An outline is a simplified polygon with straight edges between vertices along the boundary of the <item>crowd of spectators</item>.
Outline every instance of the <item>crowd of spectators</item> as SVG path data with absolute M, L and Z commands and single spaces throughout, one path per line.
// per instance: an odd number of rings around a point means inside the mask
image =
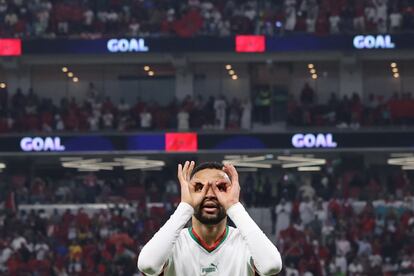
M 253 123 L 264 125 L 271 125 L 274 121 L 273 114 L 275 109 L 270 91 L 265 89 L 259 89 L 254 100 L 237 98 L 228 99 L 223 95 L 215 97 L 211 96 L 205 99 L 200 95 L 194 97 L 188 96 L 180 101 L 175 99 L 166 105 L 162 105 L 153 100 L 145 101 L 138 98 L 135 103 L 131 104 L 123 99 L 117 104 L 108 97 L 104 98 L 99 96 L 93 84 L 90 84 L 87 95 L 84 99 L 69 98 L 63 97 L 58 105 L 49 98 L 41 98 L 31 89 L 25 94 L 19 89 L 11 96 L 6 89 L 0 89 L 0 133 L 13 133 L 28 132 L 35 133 L 62 132 L 131 131 L 176 130 L 182 131 L 193 130 L 253 130 Z M 323 104 L 319 102 L 314 90 L 306 83 L 298 99 L 291 95 L 288 99 L 286 105 L 286 112 L 281 119 L 286 120 L 286 125 L 304 127 L 312 126 L 323 127 L 352 128 L 386 126 L 406 126 L 414 124 L 414 100 L 409 92 L 401 94 L 395 93 L 388 99 L 383 96 L 370 94 L 364 102 L 356 92 L 351 96 L 344 95 L 341 99 L 335 93 L 331 93 L 329 100 Z
M 251 128 L 251 119 L 252 107 L 249 100 L 242 100 L 235 98 L 230 101 L 223 96 L 216 97 L 212 96 L 205 100 L 201 95 L 194 98 L 188 96 L 181 101 L 174 100 L 165 107 L 154 101 L 147 102 L 138 98 L 135 104 L 130 104 L 123 99 L 117 104 L 108 97 L 102 99 L 99 95 L 91 82 L 87 96 L 84 100 L 79 102 L 74 98 L 62 98 L 59 105 L 55 104 L 51 99 L 38 97 L 32 89 L 25 94 L 19 89 L 9 97 L 7 89 L 0 89 L 0 133 L 21 132 L 40 132 L 63 131 L 71 132 L 78 131 L 97 131 L 108 130 L 117 131 L 177 129 L 181 131 L 192 129 L 243 129 L 247 130 Z
M 242 199 L 247 208 L 256 207 L 269 208 L 271 212 L 272 228 L 271 238 L 281 250 L 285 265 L 284 275 L 409 275 L 414 272 L 414 211 L 412 175 L 400 170 L 365 169 L 351 168 L 337 160 L 329 164 L 322 172 L 305 175 L 291 171 L 283 173 L 263 170 L 256 173 L 241 173 Z M 31 177 L 22 174 L 18 175 L 3 176 L 0 182 L 1 196 L 0 203 L 12 208 L 6 201 L 12 193 L 17 204 L 111 203 L 125 203 L 134 208 L 133 213 L 118 209 L 97 211 L 92 214 L 81 209 L 74 211 L 46 212 L 40 208 L 36 211 L 0 212 L 0 272 L 9 271 L 9 275 L 20 275 L 26 271 L 38 271 L 39 275 L 47 275 L 53 271 L 57 275 L 110 275 L 132 275 L 136 268 L 137 247 L 143 246 L 168 217 L 180 201 L 179 186 L 172 171 L 165 170 L 157 172 L 109 173 L 70 173 L 54 178 L 36 175 Z
M 327 171 L 320 174 L 315 174 L 310 180 L 301 182 L 296 175 L 286 175 L 281 181 L 281 186 L 278 190 L 278 203 L 271 209 L 273 222 L 272 231 L 276 236 L 276 241 L 285 259 L 285 275 L 335 275 L 339 276 L 354 275 L 412 275 L 414 271 L 414 205 L 412 179 L 407 173 L 399 171 L 390 172 L 387 177 L 381 176 L 378 170 L 366 169 L 349 169 L 339 174 Z
M 370 94 L 367 100 L 363 101 L 358 94 L 354 93 L 351 97 L 344 95 L 341 99 L 334 93 L 331 94 L 329 100 L 325 103 L 317 103 L 315 92 L 307 83 L 303 88 L 298 101 L 292 95 L 288 102 L 287 108 L 288 112 L 287 124 L 293 126 L 335 126 L 339 128 L 353 128 L 382 126 L 403 125 L 411 125 L 414 121 L 414 100 L 410 92 L 401 94 L 395 93 L 388 99 L 383 96 L 377 96 Z
M 164 1 L 158 0 L 110 0 L 106 1 L 90 0 L 65 1 L 47 0 L 0 0 L 0 37 L 47 38 L 63 37 L 72 38 L 95 38 L 121 35 L 138 36 L 175 36 L 188 37 L 197 35 L 224 36 L 250 33 L 263 34 L 271 36 L 289 32 L 302 32 L 322 34 L 353 33 L 369 32 L 380 33 L 412 30 L 414 23 L 413 1 L 393 0 L 345 1 L 327 0 L 288 0 L 278 1 L 256 0 L 234 0 L 226 1 L 208 0 L 204 1 L 196 0 L 179 1 L 175 0 Z

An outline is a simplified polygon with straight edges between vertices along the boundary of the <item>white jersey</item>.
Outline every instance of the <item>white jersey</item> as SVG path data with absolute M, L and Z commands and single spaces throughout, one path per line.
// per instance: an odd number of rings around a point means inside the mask
M 226 276 L 252 276 L 256 274 L 252 262 L 252 258 L 246 243 L 243 239 L 238 229 L 227 226 L 226 231 L 221 241 L 210 251 L 202 245 L 202 243 L 193 233 L 191 228 L 185 228 L 181 231 L 176 243 L 173 248 L 172 253 L 168 260 L 168 264 L 164 271 L 164 276 L 196 276 L 200 275 L 211 276 L 215 275 Z
M 225 231 L 213 246 L 208 245 L 198 237 L 197 233 L 190 228 L 184 228 L 194 213 L 193 207 L 187 203 L 181 202 L 171 217 L 142 249 L 139 255 L 137 265 L 140 271 L 149 276 L 218 276 L 249 276 L 258 275 L 273 275 L 279 273 L 282 267 L 282 262 L 280 254 L 275 246 L 266 236 L 248 214 L 240 202 L 227 209 L 227 215 L 235 224 L 237 228 L 227 226 Z

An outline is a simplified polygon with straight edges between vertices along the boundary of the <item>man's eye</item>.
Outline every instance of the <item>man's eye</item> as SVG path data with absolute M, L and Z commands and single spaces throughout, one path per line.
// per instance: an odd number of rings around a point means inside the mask
M 221 184 L 217 185 L 217 187 L 219 190 L 220 191 L 226 191 L 226 185 L 224 184 Z
M 201 191 L 203 187 L 203 184 L 199 183 L 196 183 L 195 187 L 195 191 Z

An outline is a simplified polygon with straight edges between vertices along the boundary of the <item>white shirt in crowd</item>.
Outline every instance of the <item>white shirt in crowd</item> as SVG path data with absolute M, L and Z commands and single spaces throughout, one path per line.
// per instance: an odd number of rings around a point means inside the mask
M 84 24 L 88 26 L 92 25 L 93 19 L 94 19 L 94 15 L 93 11 L 89 9 L 90 10 L 85 11 L 84 14 Z
M 18 251 L 22 246 L 23 245 L 27 245 L 27 242 L 25 238 L 21 236 L 17 237 L 11 242 L 11 247 L 14 251 Z
M 113 124 L 114 117 L 112 113 L 108 112 L 104 114 L 102 118 L 103 120 L 103 124 L 105 128 L 112 128 Z
M 242 105 L 242 109 L 241 124 L 241 128 L 244 129 L 248 130 L 251 129 L 251 118 L 252 106 L 250 101 L 246 100 Z
M 363 271 L 363 267 L 361 263 L 357 262 L 351 262 L 348 267 L 348 271 L 350 276 L 359 275 L 361 275 Z
M 350 252 L 351 248 L 350 242 L 344 238 L 342 238 L 336 241 L 336 254 L 339 255 L 344 255 L 344 256 Z
M 98 117 L 93 114 L 92 115 L 88 117 L 89 130 L 90 129 L 92 131 L 97 131 L 99 128 L 99 117 Z
M 124 113 L 129 111 L 130 107 L 130 105 L 128 103 L 124 102 L 125 103 L 120 103 L 118 106 L 118 108 L 119 112 Z
M 304 226 L 311 222 L 314 219 L 315 215 L 315 209 L 314 202 L 312 201 L 307 201 L 309 202 L 303 201 L 302 201 L 299 206 L 300 217 L 301 221 Z
M 217 98 L 214 103 L 215 115 L 215 117 L 218 122 L 218 127 L 219 129 L 223 129 L 225 128 L 226 116 L 226 102 L 225 100 L 221 98 Z
M 178 129 L 181 130 L 188 130 L 189 128 L 189 113 L 184 110 L 181 110 L 177 115 L 178 125 Z
M 345 274 L 347 271 L 347 258 L 346 260 L 345 256 L 336 256 L 335 259 L 335 266 L 340 272 Z
M 330 31 L 332 34 L 336 34 L 339 33 L 339 29 L 340 17 L 337 15 L 333 15 L 329 17 L 330 27 Z
M 281 231 L 285 230 L 289 226 L 292 209 L 292 203 L 287 201 L 283 201 L 277 205 L 276 208 L 277 221 L 276 222 L 276 237 L 278 237 Z
M 392 12 L 389 17 L 390 21 L 390 27 L 391 29 L 395 29 L 401 27 L 402 21 L 403 18 L 401 13 L 397 12 Z
M 140 113 L 140 119 L 141 127 L 144 128 L 150 128 L 151 126 L 152 121 L 152 117 L 151 113 L 150 113 L 146 111 L 142 111 L 144 112 Z

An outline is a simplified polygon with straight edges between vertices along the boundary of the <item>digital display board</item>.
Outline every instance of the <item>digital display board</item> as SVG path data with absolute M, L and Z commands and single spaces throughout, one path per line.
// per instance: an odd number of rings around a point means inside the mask
M 157 152 L 238 151 L 255 151 L 293 149 L 304 150 L 380 149 L 414 149 L 414 132 L 364 132 L 301 133 L 257 133 L 253 134 L 243 133 L 182 133 L 178 132 L 170 133 L 144 133 L 109 135 L 98 135 L 92 134 L 33 136 L 0 136 L 0 154 L 15 153 L 25 153 L 54 152 L 58 153 L 69 152 Z
M 23 54 L 92 54 L 131 54 L 189 52 L 217 52 L 240 53 L 254 53 L 296 51 L 361 51 L 405 49 L 414 49 L 414 34 L 398 34 L 334 35 L 320 36 L 312 34 L 288 34 L 283 36 L 266 37 L 259 35 L 241 35 L 225 37 L 196 37 L 190 38 L 168 37 L 149 37 L 121 38 L 95 39 L 90 40 L 82 39 L 62 39 L 40 40 L 31 40 L 23 41 Z

